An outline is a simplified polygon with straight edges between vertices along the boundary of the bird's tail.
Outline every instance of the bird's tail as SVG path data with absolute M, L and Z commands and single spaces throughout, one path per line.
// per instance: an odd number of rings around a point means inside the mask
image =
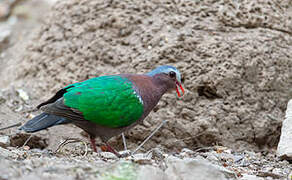
M 61 117 L 54 115 L 46 113 L 41 113 L 41 114 L 35 117 L 27 122 L 21 127 L 20 126 L 19 130 L 23 130 L 26 132 L 30 132 L 30 133 L 42 130 L 56 125 L 65 124 L 70 123 L 71 121 L 66 119 L 66 118 Z

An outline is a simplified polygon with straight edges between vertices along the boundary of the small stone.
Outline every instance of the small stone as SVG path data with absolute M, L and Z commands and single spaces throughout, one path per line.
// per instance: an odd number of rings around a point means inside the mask
M 31 119 L 32 119 L 36 116 L 34 115 L 30 113 L 29 113 L 26 118 Z
M 234 162 L 237 163 L 244 159 L 244 155 L 235 155 L 233 159 Z
M 1 136 L 0 139 L 0 146 L 5 147 L 6 147 L 10 145 L 10 140 L 9 136 Z
M 100 152 L 100 156 L 103 158 L 108 159 L 118 159 L 118 157 L 114 154 L 110 152 Z
M 195 158 L 190 158 L 180 159 L 176 157 L 172 156 L 171 156 L 167 158 L 166 162 L 168 167 L 165 172 L 168 176 L 167 180 L 168 179 L 172 180 L 179 179 L 206 179 L 219 180 L 232 179 L 236 179 L 236 174 L 225 168 L 211 163 L 207 160 L 199 156 Z
M 123 150 L 125 151 L 121 151 L 118 153 L 122 156 L 120 157 L 126 157 L 130 155 L 131 155 L 131 151 L 129 150 Z
M 235 159 L 235 156 L 232 154 L 223 152 L 218 154 L 217 153 L 217 157 L 220 159 L 225 161 L 223 162 L 233 163 Z
M 151 153 L 152 158 L 161 160 L 162 159 L 163 159 L 165 155 L 164 154 L 161 150 L 160 148 L 155 148 L 153 149 L 147 153 Z
M 271 177 L 275 179 L 279 179 L 284 177 L 284 175 L 278 174 L 272 172 L 266 171 L 261 171 L 259 172 L 258 172 L 257 176 L 264 177 L 266 178 Z
M 182 152 L 190 154 L 193 154 L 195 152 L 187 148 L 184 148 L 180 151 Z
M 140 164 L 151 164 L 152 162 L 152 155 L 150 154 L 146 154 L 138 153 L 140 154 L 135 154 L 131 157 L 134 162 Z
M 183 157 L 187 157 L 194 154 L 195 153 L 191 150 L 187 148 L 183 148 L 181 151 L 181 153 L 179 155 Z
M 261 171 L 265 172 L 269 172 L 273 170 L 273 167 L 265 167 L 261 169 L 263 170 Z
M 243 158 L 245 159 L 241 160 L 240 166 L 245 167 L 249 166 L 250 164 L 250 163 L 247 159 Z
M 231 154 L 232 152 L 232 150 L 231 149 L 227 149 L 223 151 L 225 152 L 223 153 Z
M 272 173 L 279 175 L 283 174 L 283 169 L 278 168 L 274 168 L 272 171 Z
M 1 1 L 0 6 L 0 18 L 4 18 L 8 16 L 10 12 L 10 7 L 8 3 L 2 3 Z
M 287 178 L 288 180 L 292 180 L 292 171 L 288 174 Z
M 24 101 L 25 101 L 29 100 L 29 96 L 28 96 L 27 92 L 23 91 L 25 90 L 19 89 L 18 88 L 17 92 L 20 98 Z
M 15 155 L 14 154 L 14 153 L 10 151 L 0 147 L 0 156 L 7 157 Z
M 210 160 L 211 161 L 218 161 L 217 155 L 216 157 L 214 154 L 209 154 L 206 159 Z
M 277 150 L 277 154 L 280 158 L 290 160 L 292 160 L 292 143 L 291 145 L 292 139 L 292 99 L 288 102 L 285 119 L 282 124 L 281 136 L 280 139 Z
M 27 146 L 23 146 L 23 149 L 27 151 L 31 148 L 30 147 L 26 145 Z
M 11 34 L 11 29 L 8 28 L 6 29 L 1 30 L 0 35 L 0 43 L 3 43 L 8 40 L 8 39 Z
M 219 146 L 216 147 L 216 151 L 217 153 L 221 153 L 226 150 L 227 150 L 227 147 Z
M 167 44 L 168 42 L 169 41 L 167 37 L 165 37 L 164 40 Z

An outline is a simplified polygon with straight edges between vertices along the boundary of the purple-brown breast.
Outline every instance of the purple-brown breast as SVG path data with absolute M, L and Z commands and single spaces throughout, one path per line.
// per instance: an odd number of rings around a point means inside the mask
M 157 104 L 160 99 L 162 96 L 167 90 L 165 87 L 166 86 L 161 86 L 157 83 L 155 83 L 155 81 L 153 77 L 145 75 L 132 75 L 126 74 L 128 75 L 123 75 L 123 76 L 128 78 L 134 85 L 134 89 L 139 96 L 141 96 L 142 100 L 143 100 L 144 112 L 141 118 L 140 117 L 140 121 L 144 119 L 151 111 Z

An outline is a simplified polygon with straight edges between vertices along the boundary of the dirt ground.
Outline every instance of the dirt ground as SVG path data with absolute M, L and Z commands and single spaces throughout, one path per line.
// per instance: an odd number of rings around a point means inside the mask
M 0 128 L 20 122 L 24 122 L 38 113 L 33 110 L 36 105 L 50 97 L 60 88 L 71 83 L 106 74 L 121 73 L 145 73 L 159 65 L 168 64 L 176 66 L 182 73 L 186 95 L 180 99 L 173 94 L 166 94 L 143 124 L 126 133 L 129 148 L 133 149 L 147 137 L 161 121 L 168 120 L 167 124 L 143 147 L 142 152 L 146 152 L 151 149 L 157 147 L 167 154 L 180 154 L 185 147 L 195 152 L 201 148 L 223 146 L 237 151 L 227 153 L 235 155 L 247 151 L 252 152 L 255 160 L 250 163 L 254 168 L 235 170 L 231 170 L 264 178 L 269 177 L 276 179 L 284 179 L 291 169 L 289 162 L 280 161 L 274 154 L 279 140 L 281 125 L 288 100 L 292 98 L 292 19 L 292 1 L 263 1 L 259 0 L 245 1 L 190 1 L 186 0 L 148 1 L 121 1 L 65 0 L 57 3 L 52 7 L 44 1 L 27 0 L 15 5 L 10 16 L 3 18 L 1 26 L 11 30 L 10 35 L 2 42 L 0 33 Z M 70 125 L 56 127 L 35 134 L 28 143 L 28 147 L 49 150 L 54 150 L 64 137 L 74 137 L 86 139 L 81 130 Z M 14 150 L 23 145 L 29 136 L 18 132 L 16 128 L 0 131 L 0 135 L 11 137 L 10 148 Z M 257 173 L 266 171 L 256 169 L 254 162 L 259 162 L 260 165 L 270 164 L 269 174 Z M 111 144 L 119 150 L 123 149 L 120 136 L 111 140 Z M 216 162 L 225 167 L 223 157 Z M 42 151 L 40 156 L 51 156 Z M 208 157 L 200 152 L 199 156 Z M 63 162 L 70 164 L 70 159 Z M 31 165 L 32 161 L 23 163 Z M 17 154 L 23 154 L 22 149 Z M 222 153 L 215 150 L 215 154 Z M 86 161 L 93 161 L 91 157 Z M 38 155 L 32 154 L 32 158 Z M 244 163 L 239 167 L 245 167 Z

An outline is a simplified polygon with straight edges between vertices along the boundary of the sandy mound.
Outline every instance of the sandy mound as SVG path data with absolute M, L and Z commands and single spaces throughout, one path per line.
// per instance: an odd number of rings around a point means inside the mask
M 281 123 L 287 101 L 292 95 L 292 61 L 291 57 L 292 43 L 291 5 L 288 0 L 277 3 L 273 1 L 242 1 L 238 4 L 225 1 L 159 1 L 155 0 L 147 1 L 121 1 L 67 0 L 58 2 L 50 16 L 27 48 L 24 58 L 17 59 L 18 68 L 8 73 L 14 76 L 20 82 L 25 82 L 25 86 L 32 89 L 30 95 L 43 100 L 50 96 L 58 89 L 69 83 L 84 80 L 91 77 L 115 73 L 144 73 L 161 64 L 170 64 L 179 68 L 183 75 L 183 83 L 187 93 L 182 100 L 176 98 L 174 93 L 165 96 L 143 126 L 138 126 L 128 134 L 129 142 L 141 141 L 163 120 L 169 120 L 168 124 L 145 147 L 152 147 L 158 144 L 173 149 L 184 147 L 196 148 L 203 145 L 219 144 L 235 148 L 259 148 L 275 146 L 279 138 Z

